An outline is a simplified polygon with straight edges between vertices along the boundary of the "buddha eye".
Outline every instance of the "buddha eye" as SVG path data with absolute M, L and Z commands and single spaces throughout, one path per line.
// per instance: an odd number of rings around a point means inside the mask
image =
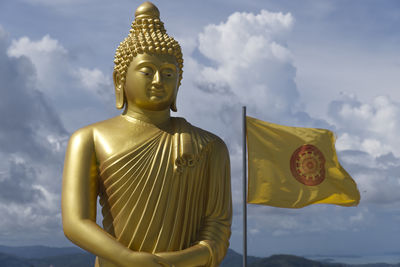
M 141 74 L 147 76 L 151 76 L 153 74 L 153 70 L 151 68 L 147 67 L 142 67 L 144 68 L 141 68 L 137 71 Z
M 168 68 L 169 69 L 166 69 L 162 70 L 162 75 L 169 78 L 174 76 L 174 74 L 175 74 L 173 70 Z

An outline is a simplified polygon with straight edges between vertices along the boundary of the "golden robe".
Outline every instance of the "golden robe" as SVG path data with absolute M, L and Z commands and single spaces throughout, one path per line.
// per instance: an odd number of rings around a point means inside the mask
M 135 251 L 141 251 L 153 253 L 183 250 L 199 243 L 208 247 L 212 256 L 208 266 L 217 266 L 222 260 L 226 253 L 229 243 L 232 214 L 229 155 L 226 146 L 222 140 L 215 135 L 193 126 L 181 118 L 171 118 L 171 123 L 168 129 L 160 129 L 144 142 L 119 153 L 99 164 L 100 180 L 99 192 L 103 216 L 103 228 L 125 246 Z M 99 258 L 100 266 L 114 266 L 103 259 Z M 157 127 L 141 121 L 142 127 Z

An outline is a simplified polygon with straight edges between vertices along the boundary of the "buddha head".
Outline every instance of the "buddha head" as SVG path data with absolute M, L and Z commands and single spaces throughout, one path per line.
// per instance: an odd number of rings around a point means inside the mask
M 169 107 L 172 111 L 177 111 L 176 104 L 176 99 L 177 91 L 181 81 L 183 70 L 183 62 L 181 48 L 177 41 L 167 34 L 163 24 L 160 20 L 160 14 L 158 8 L 153 4 L 149 2 L 145 2 L 138 7 L 135 13 L 135 19 L 132 24 L 129 35 L 120 43 L 116 51 L 114 63 L 115 63 L 113 76 L 116 96 L 116 107 L 121 109 L 131 101 L 133 104 L 145 109 L 156 110 L 164 109 Z

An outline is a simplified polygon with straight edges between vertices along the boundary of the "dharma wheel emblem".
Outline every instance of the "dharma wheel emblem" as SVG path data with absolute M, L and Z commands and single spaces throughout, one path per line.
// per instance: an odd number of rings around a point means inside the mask
M 291 157 L 290 162 L 290 166 L 291 172 L 295 179 L 301 183 L 308 186 L 314 186 L 322 183 L 325 178 L 325 160 L 324 156 L 320 150 L 316 147 L 310 144 L 306 144 L 301 146 L 294 151 Z

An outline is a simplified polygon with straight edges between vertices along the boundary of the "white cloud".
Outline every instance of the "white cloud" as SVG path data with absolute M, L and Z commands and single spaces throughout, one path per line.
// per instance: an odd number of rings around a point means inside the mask
M 18 57 L 24 55 L 29 55 L 35 59 L 38 60 L 41 55 L 40 53 L 52 53 L 57 52 L 62 54 L 66 54 L 67 52 L 63 46 L 61 46 L 57 40 L 53 39 L 48 35 L 45 35 L 41 40 L 36 42 L 32 42 L 28 37 L 23 37 L 18 40 L 13 40 L 12 44 L 8 51 L 8 55 L 11 56 Z
M 105 85 L 110 86 L 111 86 L 111 81 L 109 77 L 109 76 L 104 75 L 100 70 L 96 68 L 92 70 L 85 68 L 79 68 L 79 70 L 77 74 L 81 80 L 83 85 L 87 88 L 91 90 L 96 90 L 100 87 Z
M 27 37 L 23 37 L 17 40 L 13 40 L 11 45 L 6 53 L 12 57 L 19 58 L 23 56 L 28 57 L 35 66 L 37 77 L 37 88 L 43 92 L 48 93 L 53 93 L 59 89 L 62 82 L 68 78 L 68 73 L 69 63 L 67 50 L 56 40 L 51 38 L 48 34 L 38 41 L 32 41 Z
M 400 202 L 400 197 L 397 193 L 400 189 L 400 158 L 395 158 L 392 153 L 376 158 L 366 153 L 354 151 L 342 151 L 343 158 L 342 156 L 343 163 L 347 170 L 353 177 L 356 181 L 361 194 L 361 203 L 366 204 L 381 204 L 393 207 L 397 207 Z
M 88 90 L 106 101 L 110 100 L 110 92 L 112 91 L 113 85 L 111 78 L 111 75 L 106 75 L 100 70 L 96 68 L 92 69 L 84 68 L 80 67 L 76 73 L 77 76 L 84 88 Z
M 114 108 L 113 85 L 111 80 L 112 74 L 106 75 L 98 68 L 91 69 L 78 65 L 74 60 L 74 56 L 57 40 L 46 35 L 39 40 L 32 40 L 26 36 L 13 41 L 7 51 L 8 56 L 16 59 L 27 58 L 34 66 L 35 79 L 33 81 L 35 89 L 39 90 L 57 109 L 65 125 L 68 130 L 74 130 L 87 124 L 92 123 L 97 120 L 84 119 L 80 116 L 70 117 L 71 110 L 74 110 L 76 114 L 81 112 L 90 108 L 96 112 L 93 116 L 99 120 L 111 115 Z
M 90 69 L 83 67 L 77 66 L 68 51 L 60 44 L 58 40 L 52 38 L 46 34 L 42 39 L 35 41 L 27 37 L 23 37 L 12 41 L 11 45 L 8 49 L 7 54 L 11 57 L 17 58 L 26 57 L 32 62 L 35 67 L 38 82 L 37 89 L 54 98 L 59 97 L 72 92 L 77 91 L 81 92 L 85 88 L 89 94 L 96 95 L 102 98 L 109 98 L 112 93 L 112 88 L 111 75 L 105 75 L 99 68 Z
M 356 181 L 360 190 L 363 203 L 374 203 L 395 206 L 400 202 L 400 198 L 396 192 L 400 191 L 400 157 L 398 133 L 400 130 L 400 104 L 387 96 L 377 96 L 368 103 L 362 102 L 353 95 L 348 95 L 344 94 L 339 100 L 332 101 L 329 107 L 329 114 L 330 118 L 335 125 L 338 133 L 337 148 L 344 165 Z
M 331 102 L 329 109 L 329 114 L 333 121 L 337 127 L 340 134 L 338 141 L 338 148 L 342 149 L 346 148 L 364 151 L 376 157 L 386 154 L 390 152 L 399 157 L 400 151 L 396 148 L 400 147 L 400 141 L 397 134 L 400 130 L 400 104 L 391 99 L 387 96 L 379 96 L 375 98 L 369 103 L 363 103 L 354 96 L 345 95 L 339 100 Z
M 228 64 L 237 65 L 247 67 L 256 61 L 271 58 L 280 59 L 286 62 L 290 57 L 290 53 L 277 39 L 284 33 L 291 28 L 293 21 L 291 14 L 274 13 L 263 10 L 259 14 L 255 15 L 251 13 L 235 13 L 228 17 L 227 22 L 216 25 L 208 25 L 199 36 L 199 48 L 202 53 L 209 58 L 223 65 Z
M 205 28 L 203 33 L 199 34 L 199 51 L 206 57 L 215 62 L 216 66 L 203 67 L 197 80 L 198 88 L 211 94 L 219 94 L 218 98 L 224 97 L 229 105 L 247 104 L 254 112 L 260 111 L 267 112 L 273 116 L 278 114 L 291 113 L 297 105 L 298 92 L 294 83 L 295 69 L 292 63 L 291 54 L 285 43 L 285 37 L 294 22 L 291 14 L 274 13 L 263 10 L 259 14 L 255 15 L 251 13 L 234 13 L 224 22 L 217 25 L 210 25 Z

